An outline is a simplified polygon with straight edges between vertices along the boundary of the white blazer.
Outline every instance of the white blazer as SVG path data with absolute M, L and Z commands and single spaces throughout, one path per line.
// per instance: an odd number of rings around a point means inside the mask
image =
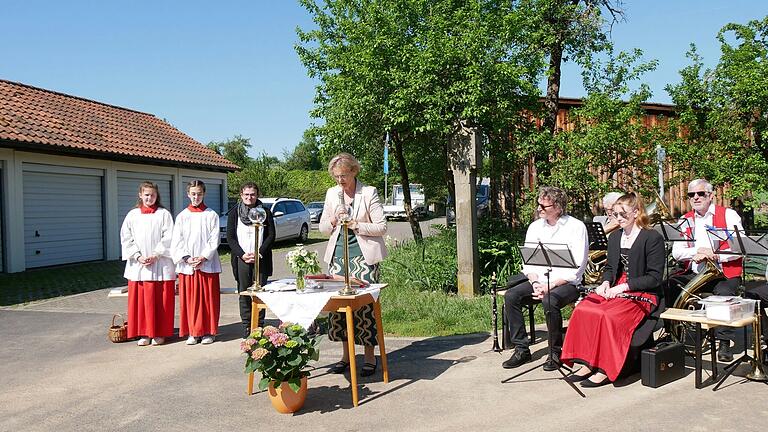
M 354 232 L 366 263 L 369 265 L 373 265 L 383 260 L 388 255 L 383 237 L 386 233 L 387 227 L 382 204 L 375 187 L 363 185 L 358 179 L 356 185 L 354 201 L 353 217 L 357 222 L 357 227 Z M 328 189 L 326 194 L 322 216 L 319 225 L 319 229 L 322 233 L 330 235 L 325 254 L 324 261 L 329 264 L 332 262 L 333 254 L 342 225 L 333 226 L 330 222 L 331 218 L 339 204 L 339 195 L 341 191 L 341 187 L 337 185 Z

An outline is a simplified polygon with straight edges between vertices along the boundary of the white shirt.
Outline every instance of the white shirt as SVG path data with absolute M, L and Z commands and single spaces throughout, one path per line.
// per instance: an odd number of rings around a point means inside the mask
M 239 245 L 242 249 L 244 253 L 254 253 L 254 235 L 255 231 L 253 226 L 245 225 L 239 217 L 237 219 L 237 226 L 236 230 Z M 264 226 L 262 225 L 259 229 L 259 249 L 263 243 L 264 233 Z
M 192 276 L 194 272 L 192 265 L 183 261 L 184 256 L 196 257 L 201 256 L 206 258 L 199 270 L 206 273 L 221 273 L 221 265 L 217 249 L 220 241 L 219 234 L 220 227 L 218 214 L 208 207 L 204 212 L 192 212 L 188 209 L 184 209 L 177 217 L 173 232 L 172 249 L 172 257 L 176 265 L 176 272 Z
M 707 227 L 712 227 L 715 208 L 715 204 L 710 204 L 706 212 L 703 216 L 694 211 L 693 216 L 694 227 L 693 228 L 694 242 L 692 246 L 689 242 L 680 241 L 674 242 L 672 252 L 673 257 L 679 261 L 684 261 L 691 260 L 699 248 L 713 249 L 707 231 Z M 726 228 L 733 231 L 734 227 L 743 232 L 741 219 L 737 212 L 727 207 L 725 211 Z M 739 258 L 738 255 L 717 254 L 720 262 L 731 261 Z M 705 262 L 699 263 L 692 263 L 691 269 L 695 274 L 704 268 Z
M 638 236 L 641 229 L 638 225 L 634 225 L 631 232 L 627 235 L 623 229 L 621 230 L 620 249 L 630 249 Z
M 561 279 L 574 284 L 580 284 L 586 266 L 588 250 L 588 237 L 586 227 L 581 221 L 570 216 L 565 215 L 560 217 L 554 226 L 549 225 L 545 219 L 539 219 L 531 223 L 528 228 L 525 239 L 525 243 L 536 243 L 540 241 L 545 244 L 551 243 L 567 245 L 571 252 L 574 261 L 579 267 L 575 269 L 558 267 L 553 267 L 550 274 L 550 281 Z M 526 275 L 536 273 L 540 282 L 546 284 L 547 280 L 546 272 L 548 268 L 544 266 L 524 265 L 522 271 Z
M 131 281 L 168 281 L 176 279 L 175 267 L 171 257 L 171 245 L 173 230 L 173 219 L 169 211 L 163 208 L 159 208 L 153 213 L 142 214 L 140 208 L 133 208 L 126 216 L 120 229 L 122 259 L 126 261 L 124 277 Z M 153 256 L 158 257 L 157 261 L 147 267 L 137 261 L 139 255 L 144 257 Z

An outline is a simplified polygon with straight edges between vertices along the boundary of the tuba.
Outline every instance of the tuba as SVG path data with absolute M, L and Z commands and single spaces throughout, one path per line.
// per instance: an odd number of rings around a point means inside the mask
M 672 307 L 680 309 L 688 309 L 688 306 L 693 305 L 697 299 L 702 297 L 695 294 L 698 292 L 711 281 L 723 278 L 724 276 L 722 272 L 712 260 L 708 259 L 704 261 L 706 268 L 685 285 L 680 293 L 677 297 Z

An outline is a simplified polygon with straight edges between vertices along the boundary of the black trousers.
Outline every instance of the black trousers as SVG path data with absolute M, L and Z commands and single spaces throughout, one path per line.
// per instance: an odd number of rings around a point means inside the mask
M 235 256 L 230 259 L 240 260 L 237 264 L 237 274 L 234 275 L 237 282 L 238 293 L 246 290 L 253 284 L 254 276 L 254 265 L 244 263 Z M 246 336 L 250 333 L 251 324 L 252 302 L 251 298 L 247 296 L 239 296 L 239 311 L 242 323 L 243 335 Z M 260 282 L 262 286 L 266 285 L 268 279 L 268 275 L 262 273 L 260 276 Z M 262 309 L 259 314 L 259 323 L 263 322 L 266 310 Z
M 760 302 L 759 306 L 761 319 L 761 325 L 762 335 L 765 341 L 768 341 L 768 317 L 766 314 L 766 308 L 768 308 L 768 285 L 765 284 L 749 289 L 745 293 L 745 297 L 759 300 Z
M 512 345 L 517 348 L 524 349 L 529 349 L 529 340 L 522 311 L 522 306 L 536 302 L 533 298 L 533 287 L 526 277 L 522 282 L 519 275 L 510 278 L 504 300 L 506 320 Z M 576 301 L 579 295 L 577 287 L 571 284 L 565 284 L 553 288 L 541 300 L 545 315 L 548 331 L 548 342 L 553 351 L 561 352 L 563 343 L 563 334 L 561 309 L 565 306 Z
M 732 278 L 709 282 L 704 288 L 705 290 L 711 287 L 713 295 L 730 296 L 736 296 L 741 282 L 741 277 Z M 667 304 L 671 307 L 681 292 L 683 287 L 693 279 L 697 275 L 691 271 L 669 277 L 669 291 L 667 294 Z M 715 338 L 723 340 L 734 340 L 735 328 L 726 326 L 719 326 L 715 328 Z

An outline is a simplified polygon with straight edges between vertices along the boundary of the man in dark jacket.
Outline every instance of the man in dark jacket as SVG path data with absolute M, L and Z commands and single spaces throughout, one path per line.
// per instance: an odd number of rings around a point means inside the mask
M 246 290 L 253 285 L 256 254 L 254 253 L 255 243 L 253 223 L 248 217 L 249 210 L 262 204 L 259 198 L 259 188 L 255 183 L 247 182 L 240 187 L 240 202 L 229 211 L 227 226 L 227 239 L 231 252 L 231 261 L 234 277 L 237 282 L 238 293 Z M 268 208 L 264 207 L 266 218 L 260 229 L 258 253 L 259 263 L 259 281 L 262 286 L 266 284 L 273 271 L 272 248 L 275 237 L 275 228 L 272 213 Z M 251 325 L 252 303 L 251 298 L 246 296 L 239 296 L 239 310 L 243 328 L 243 337 L 247 337 L 250 332 Z M 259 321 L 264 319 L 264 309 L 259 314 Z

